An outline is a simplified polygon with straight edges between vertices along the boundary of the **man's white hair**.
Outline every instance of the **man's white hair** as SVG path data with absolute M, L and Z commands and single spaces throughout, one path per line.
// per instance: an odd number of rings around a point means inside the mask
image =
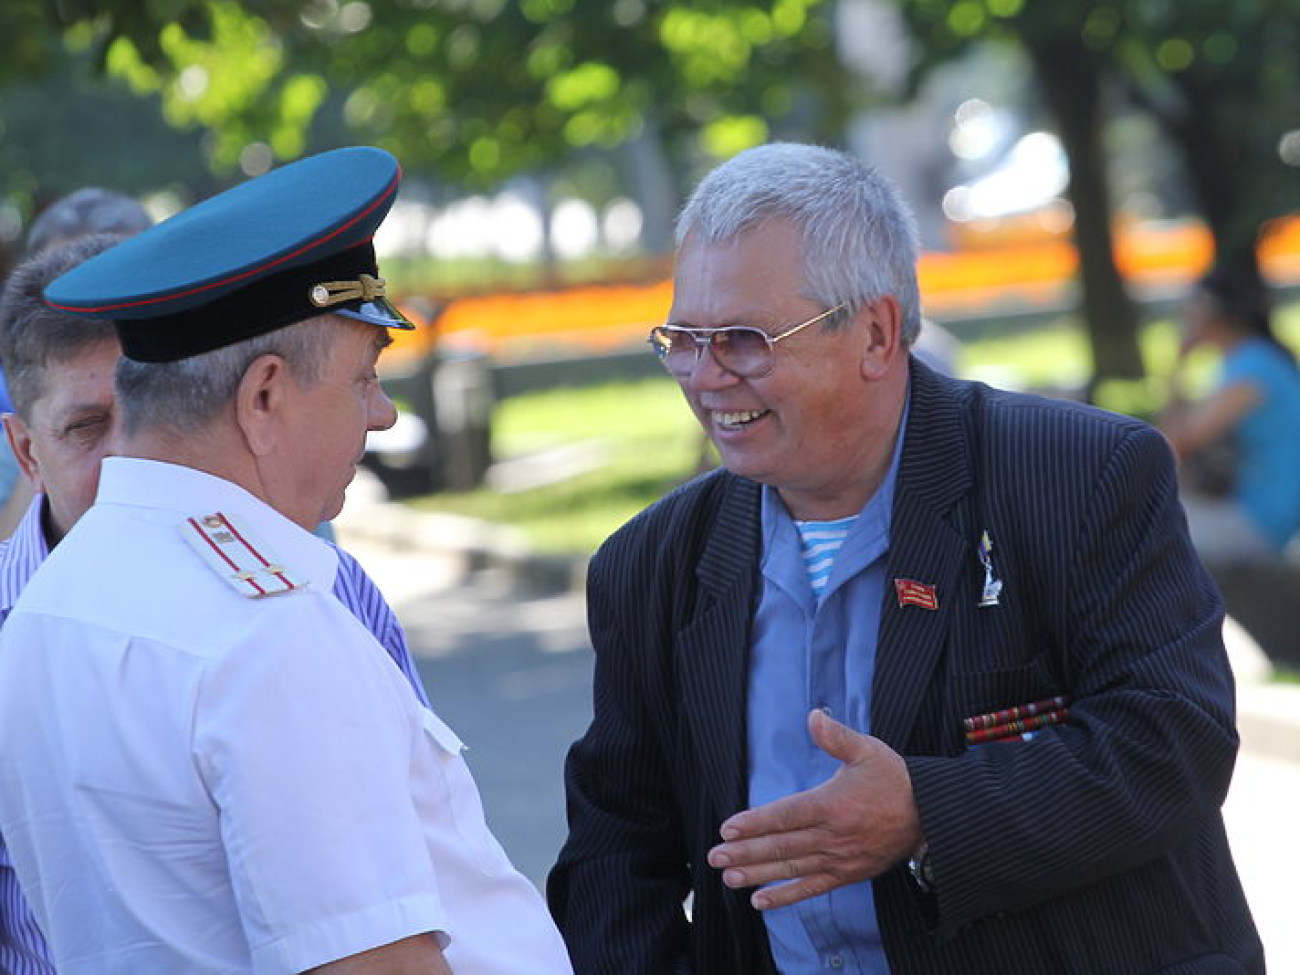
M 920 299 L 916 276 L 919 240 L 914 218 L 892 183 L 873 169 L 845 152 L 807 144 L 773 143 L 746 150 L 716 168 L 700 182 L 677 218 L 676 238 L 679 249 L 688 238 L 704 244 L 726 243 L 768 220 L 787 219 L 801 236 L 807 294 L 828 308 L 845 301 L 853 308 L 888 294 L 895 297 L 901 309 L 903 342 L 910 345 L 921 331 Z

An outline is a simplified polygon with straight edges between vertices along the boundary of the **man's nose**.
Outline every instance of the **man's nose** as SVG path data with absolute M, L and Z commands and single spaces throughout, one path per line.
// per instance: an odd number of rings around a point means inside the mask
M 369 399 L 368 408 L 368 430 L 387 430 L 395 424 L 397 416 L 396 407 L 382 386 L 376 383 Z
M 714 388 L 731 384 L 737 381 L 738 377 L 721 365 L 715 354 L 712 341 L 697 346 L 698 354 L 690 372 L 683 378 L 683 385 L 693 388 Z

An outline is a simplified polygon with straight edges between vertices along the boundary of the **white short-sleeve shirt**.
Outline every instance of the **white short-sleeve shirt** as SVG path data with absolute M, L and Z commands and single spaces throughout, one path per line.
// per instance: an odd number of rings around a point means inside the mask
M 534 886 L 514 869 L 484 822 L 478 795 L 454 733 L 420 703 L 378 643 L 331 594 L 337 562 L 332 549 L 232 483 L 188 468 L 137 459 L 107 459 L 96 503 L 35 575 L 0 634 L 0 828 L 61 973 L 294 973 L 422 932 L 440 932 L 453 970 L 496 975 L 570 972 L 565 949 Z M 234 517 L 256 546 L 297 588 L 283 594 L 251 598 L 185 539 L 185 520 L 218 512 Z

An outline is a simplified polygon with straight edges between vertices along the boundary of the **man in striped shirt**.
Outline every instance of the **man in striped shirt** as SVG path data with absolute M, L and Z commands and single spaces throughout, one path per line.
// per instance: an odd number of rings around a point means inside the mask
M 6 431 L 24 474 L 38 493 L 10 538 L 0 543 L 0 626 L 34 572 L 93 501 L 114 415 L 113 372 L 121 349 L 111 322 L 72 317 L 48 307 L 40 298 L 45 287 L 58 276 L 121 239 L 112 235 L 96 235 L 60 245 L 28 260 L 14 271 L 0 300 L 0 354 L 18 412 L 5 416 Z M 380 642 L 409 681 L 421 703 L 429 704 L 399 623 L 378 589 L 354 558 L 338 548 L 339 567 L 332 592 Z M 9 975 L 52 975 L 54 968 L 44 939 L 32 915 L 0 837 L 0 971 Z

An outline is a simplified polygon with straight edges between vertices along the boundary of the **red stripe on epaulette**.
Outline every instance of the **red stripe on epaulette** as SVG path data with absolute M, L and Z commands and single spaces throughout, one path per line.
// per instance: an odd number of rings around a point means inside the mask
M 242 545 L 266 568 L 271 568 L 273 564 L 261 554 L 228 519 L 224 514 L 216 513 L 222 522 Z M 280 572 L 272 572 L 272 574 L 284 584 L 287 590 L 292 590 L 298 588 L 296 584 Z
M 210 536 L 206 529 L 194 518 L 190 516 L 187 520 L 200 536 L 221 558 L 236 574 L 243 571 L 238 564 L 231 559 Z M 246 578 L 241 581 L 247 582 L 256 592 L 260 596 L 268 595 L 266 591 L 254 578 Z M 227 523 L 222 515 L 223 523 Z

